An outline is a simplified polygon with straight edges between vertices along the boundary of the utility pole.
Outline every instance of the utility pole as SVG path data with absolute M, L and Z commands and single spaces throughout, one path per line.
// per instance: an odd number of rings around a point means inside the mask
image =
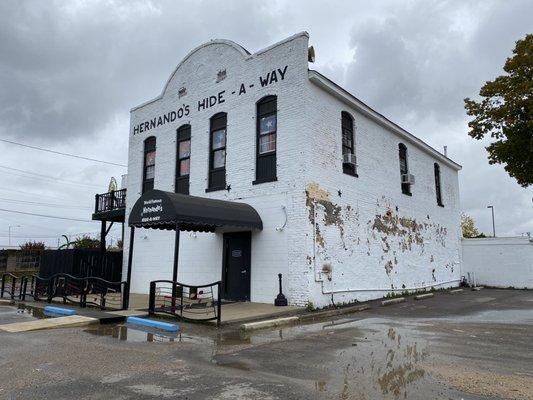
M 494 207 L 492 205 L 488 205 L 490 206 L 487 206 L 487 208 L 490 208 L 492 213 L 492 217 L 493 233 L 493 237 L 496 237 L 495 232 L 495 226 L 494 211 Z

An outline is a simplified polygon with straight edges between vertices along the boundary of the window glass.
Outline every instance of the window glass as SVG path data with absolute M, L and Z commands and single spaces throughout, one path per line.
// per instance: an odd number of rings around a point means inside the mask
M 145 178 L 146 180 L 150 179 L 154 179 L 155 166 L 153 165 L 151 165 L 146 167 L 146 171 Z
M 276 135 L 274 134 L 270 134 L 268 135 L 264 135 L 260 136 L 259 141 L 259 153 L 261 154 L 273 151 L 277 150 L 276 149 Z
M 213 137 L 213 141 L 212 145 L 213 149 L 218 149 L 225 146 L 226 142 L 226 133 L 225 129 L 221 129 L 223 130 L 218 130 L 213 132 L 212 137 Z
M 273 115 L 272 115 L 260 118 L 260 135 L 264 135 L 270 133 L 275 132 L 277 128 L 277 119 L 275 114 Z
M 187 141 L 181 141 L 179 144 L 179 158 L 185 158 L 190 157 L 190 144 L 191 144 L 190 140 L 185 140 Z
M 190 169 L 190 160 L 188 157 L 187 159 L 181 160 L 180 163 L 180 176 L 189 175 Z
M 213 168 L 221 168 L 225 166 L 225 150 L 218 150 L 213 153 Z
M 155 151 L 151 151 L 151 152 L 146 153 L 145 158 L 145 165 L 147 166 L 151 166 L 155 165 L 155 161 L 156 153 Z

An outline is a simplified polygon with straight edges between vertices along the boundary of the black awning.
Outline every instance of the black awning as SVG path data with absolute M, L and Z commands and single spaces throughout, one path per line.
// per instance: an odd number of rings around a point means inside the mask
M 262 221 L 256 210 L 248 204 L 230 201 L 212 199 L 156 190 L 152 190 L 143 194 L 135 203 L 129 216 L 128 222 L 129 226 L 173 230 L 178 225 L 180 230 L 213 232 L 218 227 L 230 227 L 254 229 L 262 230 Z

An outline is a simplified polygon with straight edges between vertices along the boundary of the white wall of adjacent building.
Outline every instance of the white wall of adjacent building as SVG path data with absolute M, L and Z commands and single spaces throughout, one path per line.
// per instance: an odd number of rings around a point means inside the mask
M 462 239 L 463 265 L 463 275 L 470 278 L 470 282 L 479 285 L 507 288 L 511 287 L 519 289 L 527 288 L 533 290 L 533 241 L 527 237 L 508 237 L 500 238 L 486 238 Z
M 310 81 L 307 60 L 308 35 L 303 32 L 253 55 L 246 55 L 234 44 L 218 41 L 210 42 L 191 53 L 180 65 L 170 79 L 162 96 L 133 110 L 131 116 L 126 218 L 134 203 L 141 195 L 144 140 L 151 135 L 157 138 L 155 189 L 174 191 L 176 152 L 176 129 L 186 122 L 192 126 L 191 151 L 190 195 L 244 202 L 253 206 L 262 218 L 264 229 L 252 235 L 251 301 L 272 302 L 277 293 L 277 273 L 283 273 L 285 293 L 291 304 L 322 306 L 335 302 L 346 302 L 382 297 L 392 290 L 456 286 L 461 276 L 458 173 L 453 163 L 436 157 L 427 147 L 407 141 L 355 108 L 324 91 Z M 137 230 L 132 272 L 132 293 L 147 293 L 150 280 L 171 278 L 175 233 L 150 230 Z M 206 284 L 220 279 L 222 266 L 222 233 L 181 233 L 178 281 L 193 284 Z M 254 185 L 256 132 L 255 103 L 266 95 L 277 95 L 278 106 L 277 155 L 277 181 Z M 226 176 L 230 191 L 205 192 L 208 174 L 209 118 L 220 111 L 227 112 L 227 145 Z M 341 111 L 348 111 L 355 120 L 355 149 L 358 165 L 358 178 L 342 173 Z M 180 107 L 186 103 L 191 105 L 191 114 L 179 121 L 133 135 L 133 128 L 139 123 Z M 417 178 L 410 197 L 401 193 L 398 151 L 400 141 L 407 146 L 410 171 Z M 288 65 L 285 79 L 262 89 L 258 84 L 258 76 Z M 196 111 L 196 100 L 226 90 L 226 101 L 207 110 Z M 440 162 L 444 207 L 437 206 L 433 170 L 433 162 Z M 230 93 L 239 89 L 241 82 L 256 84 L 241 96 Z M 124 277 L 127 270 L 128 242 L 126 234 L 124 253 Z M 217 71 L 226 69 L 227 78 L 216 84 Z M 188 95 L 179 99 L 178 89 L 186 87 Z M 324 266 L 331 269 L 330 273 L 322 273 Z

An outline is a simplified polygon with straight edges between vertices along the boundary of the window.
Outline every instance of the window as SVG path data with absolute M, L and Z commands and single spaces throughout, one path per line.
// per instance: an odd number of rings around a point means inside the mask
M 401 183 L 402 193 L 407 195 L 411 195 L 410 184 L 406 183 L 403 183 L 403 176 L 409 173 L 407 158 L 407 150 L 406 146 L 402 143 L 400 143 L 399 146 L 399 157 L 400 167 Z
M 144 145 L 144 158 L 143 177 L 142 192 L 144 193 L 154 188 L 155 167 L 156 155 L 156 137 L 150 137 L 145 140 Z
M 346 112 L 342 111 L 341 116 L 342 140 L 343 169 L 343 172 L 350 175 L 357 176 L 356 172 L 355 157 L 345 157 L 345 155 L 355 155 L 354 130 L 354 122 L 352 116 Z
M 189 194 L 190 159 L 191 145 L 191 125 L 184 125 L 177 129 L 177 157 L 176 170 L 175 191 L 176 193 Z
M 268 96 L 257 102 L 257 120 L 256 163 L 256 179 L 253 184 L 275 181 L 277 180 L 276 161 L 277 123 L 277 96 Z
M 434 172 L 435 182 L 436 196 L 437 204 L 442 207 L 444 207 L 443 202 L 442 204 L 441 188 L 440 167 L 437 163 L 434 163 Z
M 226 185 L 226 137 L 227 113 L 220 113 L 213 116 L 210 120 L 210 145 L 209 168 L 208 189 L 205 191 L 212 191 L 225 189 Z

